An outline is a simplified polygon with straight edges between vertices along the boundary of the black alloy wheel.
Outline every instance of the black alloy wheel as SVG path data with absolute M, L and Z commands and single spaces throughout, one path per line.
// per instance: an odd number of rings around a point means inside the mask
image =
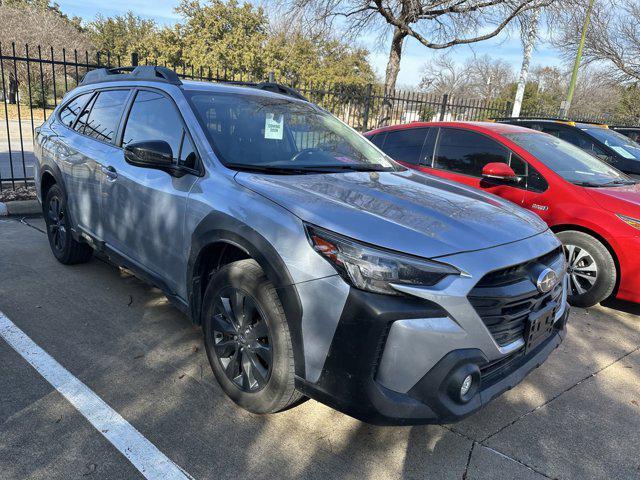
M 57 184 L 50 187 L 43 199 L 43 213 L 47 230 L 47 234 L 52 252 L 56 259 L 60 262 L 67 265 L 82 263 L 88 261 L 91 257 L 93 253 L 92 247 L 86 243 L 76 240 L 72 234 L 72 224 L 68 213 L 67 198 L 61 188 Z
M 52 247 L 59 252 L 63 252 L 65 248 L 67 240 L 66 217 L 63 201 L 58 195 L 50 195 L 47 207 L 47 228 L 48 226 Z
M 212 344 L 215 354 L 227 377 L 240 389 L 245 392 L 256 392 L 265 387 L 269 380 L 271 374 L 272 360 L 272 346 L 268 327 L 264 314 L 258 304 L 249 294 L 242 290 L 234 287 L 228 287 L 220 292 L 215 302 L 212 323 Z

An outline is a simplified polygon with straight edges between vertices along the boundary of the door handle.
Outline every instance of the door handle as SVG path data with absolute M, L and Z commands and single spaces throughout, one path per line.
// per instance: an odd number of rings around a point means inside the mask
M 104 173 L 109 179 L 114 180 L 118 177 L 118 174 L 116 170 L 113 166 L 102 166 L 101 169 L 102 173 Z

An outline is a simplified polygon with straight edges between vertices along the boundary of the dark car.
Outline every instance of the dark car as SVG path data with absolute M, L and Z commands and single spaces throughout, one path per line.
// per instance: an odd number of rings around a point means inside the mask
M 499 122 L 519 125 L 553 135 L 579 147 L 593 154 L 618 169 L 633 176 L 640 177 L 640 145 L 628 137 L 609 128 L 605 125 L 592 123 L 576 122 L 563 120 L 543 119 L 508 118 L 498 120 Z
M 640 142 L 640 127 L 618 126 L 610 126 L 609 128 L 613 130 L 626 136 L 632 140 L 637 143 Z

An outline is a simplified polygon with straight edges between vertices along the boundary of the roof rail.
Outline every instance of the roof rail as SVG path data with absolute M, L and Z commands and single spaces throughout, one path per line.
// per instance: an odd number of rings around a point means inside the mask
M 292 87 L 274 82 L 254 82 L 244 81 L 224 80 L 220 80 L 217 82 L 237 86 L 243 86 L 272 92 L 309 102 L 309 100 L 298 91 Z
M 81 86 L 96 83 L 115 81 L 131 81 L 138 80 L 155 81 L 177 85 L 182 85 L 182 81 L 174 71 L 165 67 L 143 65 L 145 66 L 108 68 L 103 68 L 92 70 L 86 73 L 79 85 Z
M 145 65 L 133 67 L 134 66 L 111 68 L 103 68 L 92 70 L 86 73 L 79 85 L 82 86 L 97 83 L 117 81 L 133 81 L 137 80 L 156 81 L 181 86 L 183 83 L 176 72 L 166 67 Z M 309 100 L 296 90 L 288 86 L 273 82 L 266 82 L 222 81 L 221 83 L 244 86 L 272 92 L 288 96 L 305 101 Z
M 264 82 L 254 85 L 250 85 L 254 88 L 272 92 L 292 97 L 301 100 L 307 101 L 309 100 L 299 92 L 293 88 L 288 86 L 273 82 Z

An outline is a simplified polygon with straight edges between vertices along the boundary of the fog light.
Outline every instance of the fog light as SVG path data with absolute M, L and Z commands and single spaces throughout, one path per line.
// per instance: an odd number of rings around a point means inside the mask
M 466 396 L 472 386 L 473 380 L 471 375 L 467 375 L 464 379 L 460 388 L 460 397 L 463 398 Z

